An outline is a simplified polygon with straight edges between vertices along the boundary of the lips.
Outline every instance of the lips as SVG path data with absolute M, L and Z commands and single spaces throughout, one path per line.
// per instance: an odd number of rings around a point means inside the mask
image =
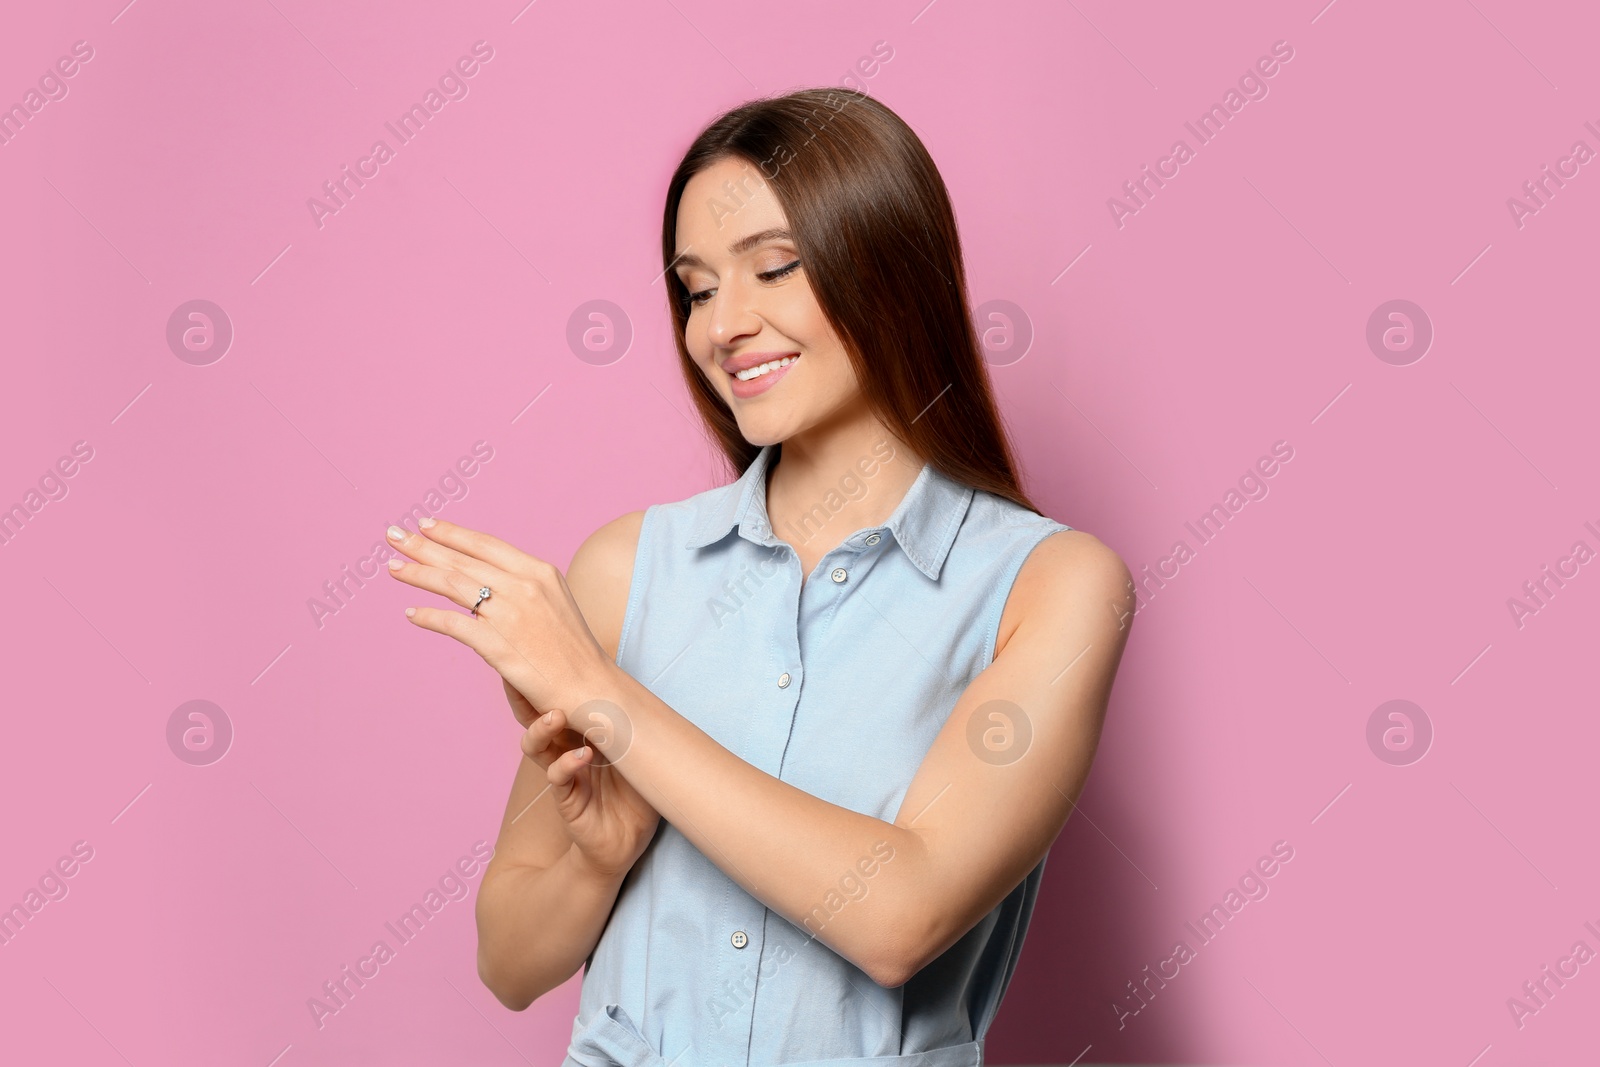
M 799 358 L 798 356 L 787 356 L 768 361 L 734 373 L 734 377 L 741 381 L 751 381 L 770 373 L 785 369 Z
M 766 351 L 764 352 L 748 352 L 731 358 L 722 364 L 723 369 L 731 375 L 760 365 L 769 362 L 792 356 L 798 357 L 800 353 L 791 351 Z
M 801 357 L 796 353 L 760 353 L 742 355 L 729 361 L 723 368 L 729 372 L 731 380 L 731 391 L 736 398 L 744 399 L 757 396 L 774 387 L 798 362 Z M 739 378 L 738 373 L 767 364 L 789 360 L 786 364 L 764 372 L 748 380 Z

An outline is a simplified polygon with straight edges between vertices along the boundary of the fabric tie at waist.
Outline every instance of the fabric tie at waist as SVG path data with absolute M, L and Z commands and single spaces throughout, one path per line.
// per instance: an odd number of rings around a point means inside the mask
M 685 1049 L 669 1062 L 642 1036 L 631 1018 L 621 1006 L 608 1003 L 584 1026 L 575 1032 L 562 1067 L 701 1067 Z M 783 1067 L 980 1067 L 983 1062 L 983 1043 L 974 1041 L 921 1052 L 882 1056 L 837 1058 L 788 1064 Z
M 581 1029 L 575 1032 L 562 1067 L 667 1067 L 667 1062 L 639 1032 L 632 1019 L 620 1005 L 608 1004 Z M 690 1067 L 685 1063 L 678 1067 Z

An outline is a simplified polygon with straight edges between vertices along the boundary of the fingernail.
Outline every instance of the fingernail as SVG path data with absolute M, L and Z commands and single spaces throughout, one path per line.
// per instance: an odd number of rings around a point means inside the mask
M 406 531 L 402 527 L 392 525 L 388 527 L 387 534 L 390 539 L 396 541 L 403 541 L 407 535 Z
M 547 711 L 542 718 L 544 724 L 548 725 L 552 722 L 553 716 L 553 712 Z
M 419 526 L 424 529 L 431 528 L 436 524 L 436 520 L 431 517 L 424 517 L 419 520 Z
M 391 558 L 388 562 L 388 566 L 391 571 L 397 571 L 403 567 L 405 563 L 404 560 L 397 558 Z
M 414 607 L 409 607 L 405 609 L 405 615 L 409 618 L 414 617 L 416 610 Z

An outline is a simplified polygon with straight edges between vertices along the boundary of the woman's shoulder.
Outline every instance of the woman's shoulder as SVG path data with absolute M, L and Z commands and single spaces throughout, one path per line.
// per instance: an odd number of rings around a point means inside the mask
M 738 480 L 693 494 L 685 499 L 653 504 L 646 508 L 626 513 L 600 526 L 579 546 L 569 566 L 566 580 L 587 619 L 592 607 L 599 624 L 591 618 L 591 628 L 607 647 L 615 649 L 601 632 L 601 627 L 616 630 L 610 636 L 617 637 L 623 622 L 642 533 L 647 519 L 651 522 L 652 539 L 675 538 L 693 531 L 700 520 L 709 514 L 730 514 L 740 489 Z
M 620 563 L 630 564 L 637 546 L 647 508 L 626 513 L 603 524 L 585 539 L 573 556 L 573 565 L 578 566 L 580 562 L 587 568 L 602 571 L 614 570 Z
M 1036 579 L 1035 584 L 1059 586 L 1064 583 L 1088 583 L 1098 588 L 1108 586 L 1122 587 L 1132 578 L 1127 565 L 1115 551 L 1094 535 L 1084 530 L 1068 527 L 1046 535 L 1032 551 L 1023 566 L 1023 573 Z
M 1133 580 L 1125 561 L 1109 546 L 1089 532 L 1068 527 L 1051 533 L 1039 540 L 1026 557 L 1006 599 L 999 631 L 996 656 L 1020 625 L 1066 632 L 1073 629 L 1083 619 L 1099 613 L 1107 625 L 1115 621 L 1117 631 L 1123 630 L 1134 609 Z
M 1064 595 L 1081 597 L 1087 588 L 1097 596 L 1109 587 L 1121 588 L 1131 577 L 1125 563 L 1113 549 L 1090 532 L 1066 524 L 1009 499 L 983 491 L 975 491 L 973 507 L 980 512 L 977 528 L 991 532 L 998 541 L 1027 547 L 1016 585 L 1025 593 L 1043 593 L 1046 600 Z
M 1133 581 L 1124 559 L 1091 532 L 1067 525 L 1006 498 L 979 489 L 974 496 L 969 522 L 979 556 L 1023 557 L 1006 592 L 998 645 L 1002 647 L 1020 624 L 1056 626 L 1070 619 L 1126 600 Z
M 576 603 L 597 639 L 610 655 L 615 658 L 627 607 L 636 554 L 646 510 L 638 510 L 624 514 L 602 525 L 579 546 L 566 571 L 566 581 Z

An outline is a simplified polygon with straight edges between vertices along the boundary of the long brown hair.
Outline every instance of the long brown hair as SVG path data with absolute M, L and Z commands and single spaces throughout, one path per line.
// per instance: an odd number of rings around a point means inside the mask
M 900 117 L 870 96 L 841 88 L 813 88 L 744 103 L 713 120 L 692 143 L 670 181 L 663 221 L 663 262 L 674 338 L 691 396 L 735 471 L 744 472 L 760 450 L 744 439 L 729 408 L 699 371 L 685 344 L 688 291 L 674 271 L 678 208 L 684 189 L 695 173 L 726 158 L 741 158 L 759 169 L 783 209 L 820 309 L 841 339 L 871 409 L 888 428 L 943 474 L 1039 512 L 1021 487 L 1013 454 L 994 400 L 970 313 L 959 237 L 946 185 L 920 139 Z

